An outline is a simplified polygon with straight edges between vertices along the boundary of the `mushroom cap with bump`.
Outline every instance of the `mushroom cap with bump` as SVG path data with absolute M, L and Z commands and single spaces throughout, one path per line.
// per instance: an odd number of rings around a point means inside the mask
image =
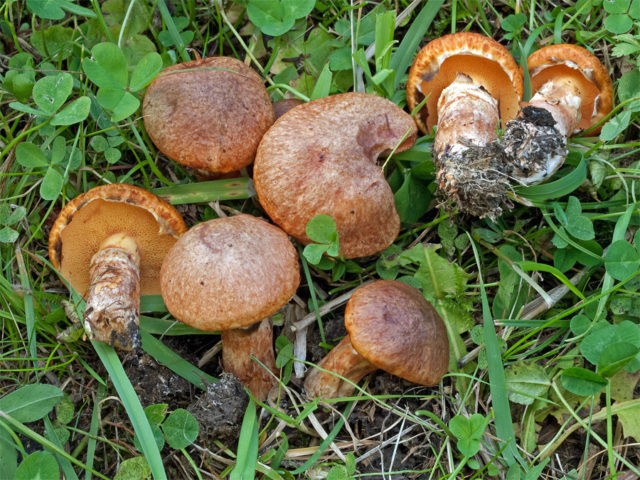
M 318 99 L 295 107 L 279 118 L 264 136 L 259 146 L 254 166 L 254 184 L 260 203 L 271 219 L 289 234 L 305 244 L 310 242 L 305 230 L 308 221 L 320 214 L 331 216 L 335 220 L 339 237 L 341 254 L 348 259 L 378 253 L 392 244 L 399 232 L 400 222 L 395 206 L 393 193 L 378 162 L 379 156 L 390 151 L 400 152 L 412 147 L 417 131 L 412 118 L 392 102 L 376 95 L 363 93 L 345 93 Z
M 608 71 L 596 56 L 584 48 L 574 44 L 557 44 L 543 47 L 531 54 L 528 58 L 528 67 L 531 78 L 531 85 L 533 94 L 543 85 L 554 78 L 565 77 L 570 77 L 576 87 L 581 99 L 581 118 L 575 130 L 580 131 L 587 129 L 601 121 L 613 109 L 613 85 Z
M 300 282 L 298 258 L 297 252 L 287 235 L 277 227 L 250 215 L 241 214 L 231 217 L 220 218 L 203 222 L 193 227 L 179 239 L 167 255 L 161 269 L 161 281 L 162 295 L 166 306 L 175 318 L 195 328 L 206 331 L 219 331 L 247 327 L 275 313 L 293 297 Z
M 209 57 L 184 63 L 165 68 L 147 89 L 143 102 L 143 117 L 145 128 L 157 148 L 171 159 L 186 166 L 212 173 L 226 173 L 239 170 L 247 166 L 253 161 L 258 144 L 263 134 L 274 121 L 274 112 L 268 94 L 261 78 L 255 71 L 240 61 L 230 57 Z
M 76 197 L 65 205 L 53 225 L 49 237 L 49 257 L 52 264 L 71 285 L 77 291 L 83 296 L 87 291 L 90 283 L 89 271 L 91 259 L 105 239 L 117 233 L 123 233 L 135 240 L 140 252 L 140 284 L 142 294 L 160 294 L 159 274 L 162 262 L 166 253 L 174 244 L 179 236 L 188 229 L 178 211 L 168 203 L 144 189 L 129 184 L 110 184 L 96 187 Z
M 415 58 L 409 73 L 407 84 L 407 99 L 408 107 L 412 111 L 426 98 L 425 104 L 415 116 L 415 121 L 422 132 L 428 134 L 437 123 L 438 119 L 437 103 L 442 91 L 455 80 L 458 74 L 464 74 L 488 91 L 491 96 L 498 101 L 502 126 L 517 115 L 523 92 L 523 81 L 521 71 L 509 51 L 497 41 L 481 34 L 469 32 L 460 32 L 442 36 L 431 41 L 420 50 Z
M 402 282 L 391 280 L 378 280 L 357 289 L 347 304 L 345 312 L 345 325 L 353 348 L 363 357 L 375 366 L 392 374 L 420 385 L 436 385 L 448 370 L 449 354 L 449 346 L 446 328 L 442 320 L 436 311 L 425 299 L 420 291 Z

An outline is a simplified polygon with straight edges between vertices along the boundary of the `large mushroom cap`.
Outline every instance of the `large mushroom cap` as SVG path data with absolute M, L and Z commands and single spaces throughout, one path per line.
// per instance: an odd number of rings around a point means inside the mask
M 601 120 L 613 109 L 613 89 L 612 82 L 607 70 L 597 57 L 583 47 L 570 44 L 558 44 L 544 47 L 531 54 L 528 58 L 528 67 L 531 77 L 531 83 L 533 94 L 548 81 L 564 77 L 571 78 L 582 101 L 581 106 L 581 119 L 577 126 L 577 132 L 586 129 L 596 124 Z
M 407 103 L 411 111 L 427 97 L 425 104 L 415 117 L 415 121 L 422 132 L 429 133 L 437 123 L 438 118 L 437 103 L 443 89 L 453 82 L 460 73 L 470 77 L 477 84 L 482 86 L 499 102 L 501 118 L 503 125 L 517 115 L 523 91 L 522 75 L 515 61 L 507 49 L 493 39 L 477 33 L 461 32 L 440 37 L 430 42 L 419 51 L 410 70 L 407 85 Z
M 261 204 L 272 220 L 287 232 L 303 243 L 310 243 L 305 231 L 306 223 L 318 214 L 330 215 L 336 221 L 342 255 L 351 258 L 374 254 L 389 246 L 397 236 L 400 225 L 393 194 L 377 161 L 379 155 L 390 150 L 402 151 L 412 146 L 416 136 L 415 124 L 409 115 L 390 101 L 372 94 L 356 93 L 345 93 L 315 100 L 295 107 L 280 117 L 264 136 L 259 146 L 254 167 L 254 183 Z
M 447 371 L 449 358 L 449 345 L 446 329 L 442 320 L 435 310 L 415 288 L 398 281 L 379 280 L 361 287 L 355 291 L 348 303 L 345 312 L 345 324 L 352 345 L 359 354 L 375 366 L 397 376 L 421 385 L 435 385 Z
M 162 295 L 169 311 L 179 320 L 200 330 L 215 331 L 247 327 L 273 314 L 292 298 L 300 282 L 297 252 L 285 233 L 278 228 L 250 215 L 238 215 L 206 221 L 193 227 L 179 239 L 166 257 L 161 270 Z
M 143 116 L 145 127 L 155 145 L 170 158 L 186 166 L 215 173 L 224 173 L 239 170 L 247 166 L 253 161 L 258 144 L 263 134 L 274 121 L 274 113 L 268 94 L 260 77 L 255 71 L 237 59 L 226 57 L 210 57 L 175 65 L 163 70 L 146 91 L 143 103 Z
M 169 204 L 144 189 L 126 184 L 111 184 L 93 188 L 87 192 L 76 197 L 65 206 L 54 223 L 49 236 L 49 257 L 54 267 L 58 269 L 64 278 L 83 296 L 90 285 L 89 267 L 91 259 L 105 239 L 117 233 L 124 233 L 134 239 L 140 251 L 140 278 L 142 294 L 160 294 L 159 274 L 164 255 L 174 244 L 178 236 L 188 229 L 178 211 Z

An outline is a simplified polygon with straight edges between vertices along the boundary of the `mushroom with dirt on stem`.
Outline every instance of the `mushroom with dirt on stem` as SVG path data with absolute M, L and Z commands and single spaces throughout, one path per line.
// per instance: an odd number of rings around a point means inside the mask
M 346 258 L 362 257 L 378 253 L 392 244 L 399 232 L 400 222 L 391 188 L 386 181 L 383 170 L 378 163 L 380 157 L 390 152 L 400 152 L 412 147 L 418 130 L 410 116 L 390 101 L 372 94 L 350 92 L 322 98 L 299 105 L 283 114 L 264 135 L 257 150 L 253 178 L 258 199 L 269 217 L 286 232 L 304 244 L 311 242 L 306 232 L 307 223 L 318 215 L 328 215 L 334 219 L 340 241 L 340 255 Z
M 140 294 L 160 294 L 159 272 L 164 256 L 187 228 L 179 212 L 165 201 L 141 188 L 125 184 L 111 184 L 94 188 L 76 197 L 65 205 L 53 225 L 49 237 L 49 257 L 52 264 L 75 290 L 86 298 L 86 307 L 84 317 L 84 328 L 90 338 L 107 343 L 121 350 L 133 350 L 139 346 L 139 320 Z
M 202 173 L 220 174 L 238 171 L 252 163 L 261 137 L 274 121 L 274 110 L 261 77 L 251 68 L 235 58 L 220 56 L 200 59 L 175 65 L 162 70 L 146 90 L 142 106 L 144 125 L 151 139 L 158 149 L 174 161 L 197 170 Z
M 304 384 L 307 394 L 314 398 L 332 398 L 351 395 L 355 385 L 366 375 L 380 369 L 417 384 L 428 386 L 437 384 L 447 371 L 449 363 L 449 345 L 446 328 L 439 315 L 418 290 L 402 282 L 393 280 L 377 280 L 355 290 L 346 307 L 345 314 L 345 324 L 348 334 L 308 374 Z
M 297 251 L 283 231 L 261 219 L 244 214 L 234 216 L 206 221 L 195 226 L 182 236 L 167 255 L 161 269 L 161 284 L 162 296 L 169 311 L 178 320 L 202 331 L 221 332 L 223 368 L 240 379 L 258 399 L 264 400 L 276 382 L 271 317 L 295 295 L 300 279 Z
M 463 32 L 441 36 L 425 45 L 414 59 L 407 82 L 407 103 L 411 111 L 423 104 L 413 117 L 421 131 L 427 135 L 437 126 L 433 148 L 433 155 L 437 170 L 437 184 L 444 195 L 455 202 L 461 211 L 482 217 L 496 217 L 500 215 L 509 183 L 510 168 L 497 141 L 497 127 L 516 116 L 523 91 L 523 82 L 520 70 L 508 50 L 495 40 L 477 33 Z
M 583 47 L 569 44 L 558 44 L 540 48 L 527 58 L 533 96 L 522 108 L 517 118 L 508 122 L 501 142 L 506 155 L 516 167 L 514 175 L 519 182 L 526 185 L 542 182 L 558 170 L 567 156 L 567 138 L 575 134 L 595 126 L 613 109 L 613 88 L 609 74 L 597 57 Z

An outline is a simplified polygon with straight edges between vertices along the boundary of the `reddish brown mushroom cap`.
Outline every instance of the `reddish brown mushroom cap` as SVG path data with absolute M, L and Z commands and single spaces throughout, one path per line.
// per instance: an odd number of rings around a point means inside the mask
M 570 78 L 575 89 L 581 100 L 580 114 L 581 118 L 576 128 L 577 131 L 584 130 L 598 123 L 613 109 L 613 88 L 611 79 L 607 70 L 597 57 L 583 47 L 570 44 L 558 44 L 544 47 L 531 54 L 528 58 L 528 67 L 531 77 L 532 93 L 537 92 L 546 82 L 561 78 Z
M 160 198 L 141 188 L 124 184 L 112 184 L 93 188 L 87 192 L 76 197 L 65 206 L 54 223 L 49 236 L 49 257 L 54 267 L 58 269 L 64 278 L 83 296 L 90 285 L 89 267 L 92 258 L 104 240 L 117 233 L 124 233 L 134 239 L 140 251 L 140 277 L 142 294 L 160 294 L 159 274 L 162 262 L 167 251 L 173 246 L 177 239 L 187 228 L 181 216 L 177 210 Z
M 300 281 L 297 252 L 285 233 L 264 221 L 248 215 L 239 215 L 204 222 L 193 227 L 179 239 L 166 257 L 161 270 L 162 295 L 169 311 L 179 320 L 200 330 L 215 331 L 247 327 L 277 312 L 295 293 Z
M 401 282 L 380 280 L 366 285 L 356 290 L 347 305 L 345 313 L 345 324 L 353 348 L 363 357 L 375 366 L 397 376 L 421 385 L 436 385 L 448 370 L 449 354 L 449 345 L 446 329 L 441 318 L 418 290 Z
M 305 231 L 307 222 L 319 214 L 329 215 L 336 221 L 342 255 L 351 258 L 374 254 L 389 246 L 397 236 L 400 225 L 393 194 L 377 161 L 380 154 L 394 149 L 398 152 L 408 149 L 416 139 L 416 127 L 411 117 L 390 101 L 372 94 L 356 93 L 345 93 L 315 100 L 295 107 L 280 117 L 264 136 L 259 146 L 254 167 L 254 183 L 261 204 L 272 220 L 288 233 L 303 243 L 310 243 Z
M 443 89 L 453 82 L 459 74 L 464 74 L 483 87 L 499 102 L 501 119 L 503 124 L 517 115 L 523 91 L 522 75 L 515 61 L 507 49 L 493 39 L 477 33 L 461 32 L 440 37 L 430 42 L 419 51 L 411 67 L 407 83 L 407 103 L 411 111 L 427 97 L 426 103 L 414 118 L 422 132 L 427 133 L 437 124 L 438 116 L 437 102 Z
M 143 103 L 143 116 L 145 127 L 155 145 L 170 158 L 189 167 L 214 173 L 223 173 L 235 171 L 247 166 L 253 161 L 258 144 L 263 134 L 274 121 L 274 112 L 268 94 L 260 77 L 255 71 L 237 59 L 226 57 L 210 57 L 179 64 L 163 70 L 146 91 Z

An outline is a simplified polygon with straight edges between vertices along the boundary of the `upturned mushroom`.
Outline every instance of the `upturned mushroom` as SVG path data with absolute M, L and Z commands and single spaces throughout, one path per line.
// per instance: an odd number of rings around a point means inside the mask
M 613 88 L 609 74 L 597 57 L 581 46 L 567 44 L 545 46 L 529 56 L 528 61 L 533 97 L 524 105 L 517 118 L 508 123 L 502 141 L 504 151 L 516 168 L 514 174 L 520 183 L 527 185 L 543 181 L 552 175 L 563 163 L 567 154 L 567 138 L 597 124 L 611 111 L 613 103 Z
M 237 59 L 226 57 L 209 57 L 184 63 L 165 68 L 147 89 L 143 102 L 143 118 L 145 127 L 150 137 L 159 150 L 176 162 L 201 171 L 213 174 L 234 172 L 248 166 L 253 161 L 260 138 L 274 121 L 274 111 L 262 79 L 255 71 Z
M 357 289 L 347 304 L 345 312 L 345 325 L 348 335 L 321 360 L 317 367 L 309 372 L 304 384 L 306 392 L 310 397 L 331 398 L 350 395 L 359 381 L 366 375 L 380 369 L 417 384 L 429 386 L 437 384 L 448 369 L 449 355 L 449 345 L 446 329 L 441 318 L 418 290 L 402 282 L 389 280 L 378 280 Z
M 274 376 L 275 364 L 270 317 L 292 298 L 300 282 L 297 251 L 282 230 L 258 218 L 243 214 L 235 216 L 210 220 L 193 227 L 179 239 L 166 257 L 161 270 L 161 289 L 165 304 L 174 317 L 185 324 L 204 331 L 221 332 L 223 368 L 240 379 L 258 399 L 264 400 L 276 381 Z
M 70 201 L 62 210 L 54 223 L 49 236 L 49 257 L 52 264 L 75 290 L 86 298 L 84 328 L 90 338 L 110 344 L 118 349 L 131 350 L 140 345 L 138 334 L 140 294 L 160 294 L 159 272 L 164 256 L 187 228 L 179 212 L 167 203 L 144 189 L 127 184 L 111 184 L 94 188 Z
M 340 240 L 340 253 L 346 258 L 362 257 L 382 251 L 394 241 L 399 231 L 400 221 L 395 206 L 393 193 L 378 162 L 378 158 L 386 152 L 406 150 L 414 144 L 417 131 L 411 117 L 390 101 L 372 94 L 358 93 L 346 93 L 319 99 L 297 106 L 283 114 L 265 134 L 259 146 L 254 166 L 254 184 L 260 203 L 270 218 L 286 232 L 305 244 L 310 242 L 305 230 L 307 223 L 318 214 L 330 215 L 335 221 Z
M 430 42 L 419 51 L 411 67 L 407 83 L 407 102 L 411 111 L 424 102 L 414 118 L 421 131 L 429 135 L 433 127 L 437 127 L 433 148 L 433 155 L 437 170 L 437 185 L 446 198 L 453 200 L 462 211 L 478 216 L 498 216 L 509 184 L 510 169 L 497 142 L 497 127 L 516 116 L 523 91 L 522 75 L 515 61 L 507 49 L 493 39 L 476 33 L 463 32 L 443 36 Z

